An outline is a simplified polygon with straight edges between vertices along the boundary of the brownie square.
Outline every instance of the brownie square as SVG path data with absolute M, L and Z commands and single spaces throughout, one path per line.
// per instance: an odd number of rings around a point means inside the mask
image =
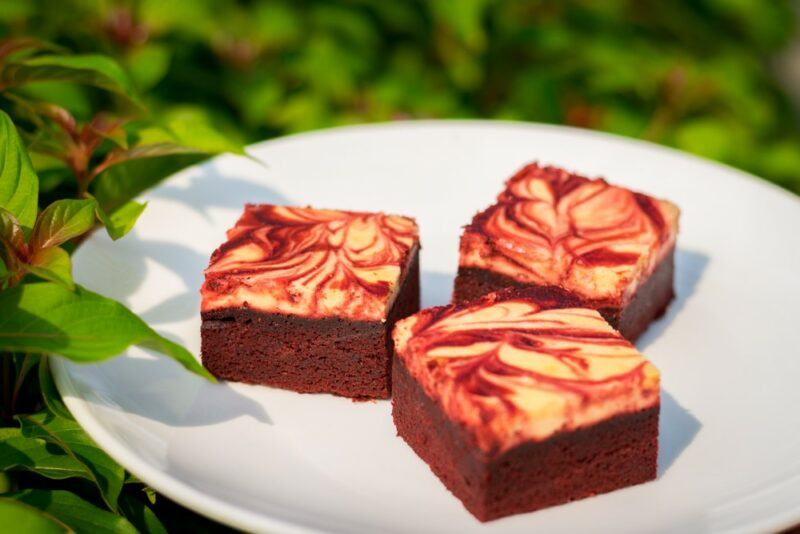
M 464 304 L 427 309 L 397 323 L 394 333 L 396 348 L 392 413 L 398 433 L 429 466 L 433 472 L 478 520 L 484 521 L 535 510 L 652 480 L 656 477 L 660 396 L 660 373 L 594 310 L 583 308 L 560 308 L 563 299 L 546 288 L 510 288 Z
M 392 215 L 264 205 L 247 205 L 241 218 L 228 233 L 228 241 L 213 253 L 202 290 L 201 362 L 218 378 L 273 386 L 308 393 L 329 393 L 356 398 L 388 398 L 391 391 L 392 329 L 396 321 L 419 310 L 419 245 L 417 224 L 409 218 Z
M 678 228 L 679 210 L 674 204 L 609 184 L 601 179 L 590 179 L 561 169 L 530 164 L 509 179 L 496 204 L 477 214 L 461 236 L 459 267 L 453 294 L 453 302 L 464 302 L 506 287 L 548 286 L 566 295 L 579 297 L 586 307 L 598 310 L 609 323 L 631 341 L 639 337 L 651 322 L 663 314 L 673 297 L 674 251 Z

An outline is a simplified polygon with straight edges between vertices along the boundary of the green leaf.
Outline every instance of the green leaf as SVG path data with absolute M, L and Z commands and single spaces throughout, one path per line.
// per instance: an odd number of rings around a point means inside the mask
M 16 376 L 16 383 L 22 387 L 27 375 L 32 368 L 36 366 L 42 356 L 37 354 L 27 353 L 11 353 L 14 361 Z
M 112 167 L 98 176 L 93 183 L 93 193 L 102 208 L 107 212 L 112 212 L 134 198 L 142 192 L 182 169 L 208 158 L 206 154 L 186 154 L 155 158 L 134 160 Z
M 52 516 L 25 503 L 14 500 L 4 496 L 0 496 L 0 525 L 13 525 L 17 532 L 37 534 L 66 533 L 75 532 L 66 525 Z
M 60 396 L 52 376 L 49 357 L 42 356 L 39 363 L 38 374 L 40 390 L 45 404 L 50 411 L 59 417 L 67 419 L 74 419 Z
M 77 286 L 74 293 L 55 283 L 28 283 L 0 292 L 0 349 L 25 352 L 55 353 L 77 361 L 88 362 L 101 360 L 117 355 L 131 345 L 137 345 L 154 350 L 173 358 L 189 370 L 210 379 L 214 379 L 186 349 L 159 335 L 137 316 L 118 302 Z
M 15 87 L 36 82 L 45 82 L 58 81 L 76 83 L 97 87 L 123 96 L 131 100 L 135 100 L 132 84 L 123 70 L 116 62 L 107 56 L 91 54 L 77 55 L 46 55 L 29 58 L 7 64 L 0 74 L 3 85 Z
M 17 219 L 10 211 L 0 207 L 0 239 L 4 240 L 14 251 L 19 252 L 23 251 L 25 244 L 25 237 Z
M 211 155 L 228 152 L 242 155 L 246 155 L 243 145 L 218 130 L 214 125 L 211 116 L 205 112 L 196 108 L 185 107 L 173 109 L 161 122 L 161 126 L 155 126 L 139 130 L 139 144 L 143 145 L 168 143 L 178 145 L 194 151 Z
M 27 152 L 10 117 L 4 112 L 0 110 L 0 206 L 12 213 L 23 227 L 31 228 L 35 222 L 38 206 L 38 180 Z
M 675 134 L 676 147 L 710 158 L 721 160 L 733 153 L 742 144 L 736 142 L 734 129 L 723 121 L 711 117 L 689 121 L 677 128 Z
M 127 70 L 130 74 L 132 79 L 139 90 L 145 90 L 150 88 L 157 84 L 168 73 L 172 52 L 170 48 L 162 45 L 149 43 L 142 46 L 136 47 L 130 52 L 125 59 Z
M 85 532 L 95 534 L 137 534 L 137 530 L 126 518 L 104 510 L 84 500 L 71 492 L 63 490 L 52 490 L 29 489 L 9 494 L 9 497 L 45 512 L 60 519 L 64 523 L 79 533 Z
M 93 107 L 90 94 L 85 86 L 72 84 L 67 82 L 53 81 L 55 82 L 40 82 L 20 88 L 16 91 L 30 100 L 46 102 L 69 110 L 75 118 L 82 122 L 90 120 L 93 113 Z
M 116 510 L 118 497 L 122 488 L 124 479 L 124 469 L 98 447 L 74 420 L 62 418 L 48 412 L 40 412 L 33 415 L 18 417 L 23 435 L 28 438 L 34 438 L 43 440 L 58 447 L 62 452 L 71 457 L 78 463 L 84 466 L 88 477 L 98 488 L 103 499 L 110 509 Z
M 119 502 L 120 510 L 137 529 L 144 534 L 165 534 L 168 532 L 151 508 L 142 501 L 124 492 L 121 494 Z
M 51 479 L 81 478 L 92 481 L 93 477 L 85 465 L 74 457 L 67 454 L 57 446 L 49 443 L 43 439 L 24 436 L 19 428 L 0 428 L 0 470 L 25 469 Z
M 139 217 L 146 207 L 146 203 L 139 203 L 135 201 L 128 201 L 108 215 L 98 204 L 96 208 L 97 216 L 104 225 L 109 236 L 114 240 L 118 240 L 127 234 L 134 226 Z
M 13 214 L 3 208 L 0 207 L 0 262 L 2 262 L 2 269 L 0 269 L 0 289 L 4 288 L 7 278 L 21 272 L 22 266 L 21 258 L 27 253 L 27 249 L 24 236 L 23 231 Z
M 39 277 L 49 281 L 58 283 L 71 290 L 74 289 L 74 283 L 72 277 L 72 269 L 70 256 L 65 250 L 59 247 L 52 247 L 39 250 L 35 252 L 29 263 L 26 267 L 27 271 Z
M 94 226 L 96 201 L 92 199 L 77 200 L 73 199 L 62 199 L 54 202 L 44 209 L 37 219 L 31 238 L 31 249 L 36 250 L 57 246 L 88 231 Z
M 21 52 L 30 53 L 40 51 L 63 51 L 62 48 L 54 44 L 32 37 L 13 37 L 0 40 L 0 60 Z
M 95 169 L 95 173 L 99 174 L 107 169 L 119 164 L 135 160 L 150 158 L 169 156 L 187 154 L 205 154 L 203 150 L 170 142 L 158 142 L 150 144 L 140 144 L 134 147 L 128 149 L 112 152 L 106 160 L 99 167 Z

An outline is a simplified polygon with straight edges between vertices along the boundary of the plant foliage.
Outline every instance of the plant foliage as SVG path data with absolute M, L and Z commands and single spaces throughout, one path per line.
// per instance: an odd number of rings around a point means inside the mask
M 458 0 L 154 0 L 93 2 L 64 0 L 58 6 L 72 17 L 55 16 L 48 0 L 33 0 L 0 14 L 0 27 L 72 47 L 84 54 L 108 53 L 126 67 L 132 86 L 147 93 L 141 98 L 157 113 L 170 113 L 177 105 L 214 118 L 230 137 L 253 141 L 286 133 L 356 122 L 412 118 L 482 117 L 568 124 L 653 140 L 740 167 L 800 193 L 800 137 L 796 115 L 776 82 L 771 59 L 788 43 L 798 22 L 790 0 L 677 0 L 666 2 L 655 0 Z M 81 79 L 116 90 L 129 86 L 112 68 Z M 74 112 L 87 103 L 70 91 L 59 95 L 61 101 L 74 102 Z M 19 62 L 52 64 L 51 60 L 25 58 Z
M 66 48 L 29 37 L 0 39 L 0 361 L 3 365 L 0 431 L 0 531 L 12 526 L 35 532 L 166 532 L 154 508 L 153 494 L 96 445 L 71 416 L 53 384 L 48 358 L 58 357 L 91 364 L 117 355 L 133 344 L 168 357 L 205 379 L 214 379 L 185 348 L 161 336 L 123 304 L 83 288 L 73 280 L 70 255 L 90 232 L 103 227 L 112 239 L 120 239 L 132 229 L 146 205 L 133 200 L 137 194 L 183 166 L 222 151 L 245 154 L 241 145 L 226 138 L 201 116 L 177 112 L 157 121 L 148 114 L 124 69 L 111 57 L 94 54 L 72 54 Z M 70 95 L 86 95 L 91 106 L 76 113 L 67 102 L 55 103 L 67 87 Z M 56 84 L 55 89 L 41 90 L 42 84 Z

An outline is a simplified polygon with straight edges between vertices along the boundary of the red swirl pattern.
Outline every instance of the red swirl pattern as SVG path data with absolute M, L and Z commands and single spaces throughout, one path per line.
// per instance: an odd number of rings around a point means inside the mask
M 615 301 L 632 293 L 638 280 L 649 274 L 658 262 L 674 245 L 678 221 L 678 209 L 671 203 L 610 185 L 602 179 L 594 180 L 556 168 L 532 164 L 525 167 L 508 181 L 496 204 L 477 215 L 462 236 L 460 262 L 462 266 L 488 269 L 524 282 L 560 286 L 588 299 Z
M 547 309 L 532 299 L 528 290 L 516 289 L 490 294 L 474 304 L 427 309 L 398 323 L 393 333 L 399 357 L 429 396 L 438 401 L 448 416 L 468 429 L 483 450 L 490 453 L 504 450 L 526 440 L 543 440 L 556 433 L 594 424 L 618 414 L 633 412 L 657 405 L 659 401 L 659 373 L 633 346 L 608 325 L 596 311 L 584 308 Z
M 227 235 L 228 241 L 213 253 L 202 290 L 202 310 L 230 307 L 249 307 L 266 311 L 313 316 L 334 316 L 365 320 L 384 320 L 402 270 L 418 240 L 417 225 L 412 219 L 379 213 L 364 213 L 266 205 L 247 205 L 243 215 Z

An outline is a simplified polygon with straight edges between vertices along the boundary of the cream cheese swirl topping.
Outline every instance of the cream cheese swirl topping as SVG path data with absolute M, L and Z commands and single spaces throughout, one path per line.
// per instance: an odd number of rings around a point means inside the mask
M 385 320 L 388 308 L 395 293 L 401 272 L 418 240 L 417 224 L 410 218 L 379 213 L 365 213 L 267 205 L 247 205 L 241 218 L 227 234 L 228 241 L 213 253 L 202 290 L 202 311 L 224 308 L 245 307 L 270 312 L 317 317 L 333 316 L 361 320 Z
M 502 451 L 527 440 L 543 440 L 557 433 L 591 425 L 620 414 L 640 411 L 659 404 L 659 372 L 626 340 L 610 327 L 597 311 L 584 308 L 546 309 L 547 303 L 536 303 L 528 289 L 513 289 L 491 294 L 471 304 L 427 309 L 397 323 L 394 332 L 397 353 L 412 376 L 421 384 L 427 395 L 436 401 L 451 419 L 464 426 L 474 437 L 480 448 L 488 453 Z
M 678 225 L 679 210 L 674 204 L 611 185 L 601 179 L 592 180 L 557 168 L 531 164 L 522 169 L 508 181 L 496 204 L 477 215 L 462 236 L 460 251 L 460 266 L 487 269 L 512 278 L 520 282 L 559 286 L 587 299 L 614 303 L 630 297 L 641 279 L 650 274 L 658 263 L 674 246 Z

